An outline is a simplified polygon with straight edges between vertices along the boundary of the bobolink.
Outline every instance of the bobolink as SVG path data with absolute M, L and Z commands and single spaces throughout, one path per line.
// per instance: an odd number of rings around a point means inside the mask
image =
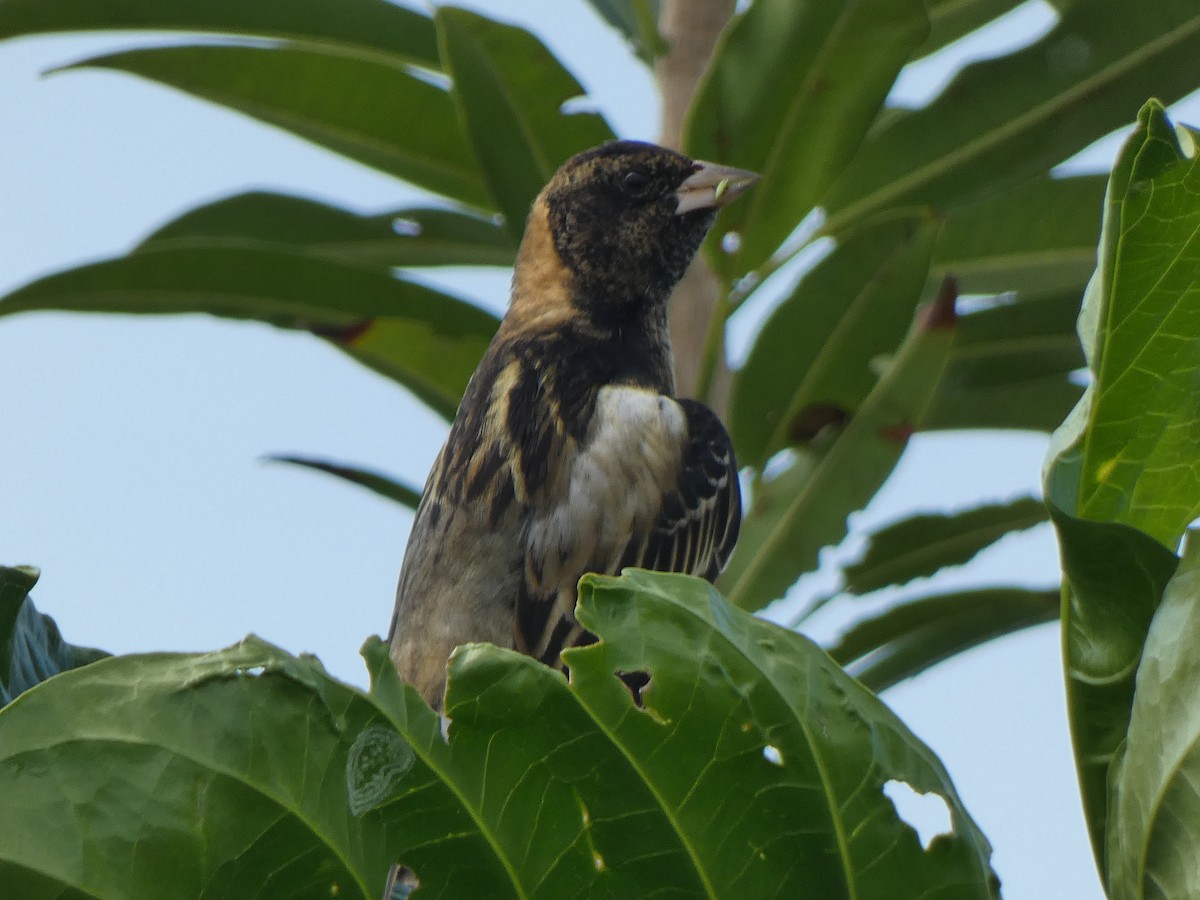
M 563 648 L 592 640 L 573 617 L 578 581 L 585 572 L 615 573 L 627 565 L 716 578 L 732 551 L 740 523 L 740 496 L 733 448 L 723 425 L 708 406 L 675 397 L 667 319 L 668 299 L 721 207 L 757 180 L 752 173 L 693 160 L 652 144 L 621 141 L 583 152 L 564 164 L 534 202 L 517 257 L 509 309 L 467 388 L 449 436 L 428 477 L 404 558 L 388 643 L 399 674 L 437 708 L 443 700 L 446 660 L 456 645 L 481 640 L 516 649 L 556 666 Z

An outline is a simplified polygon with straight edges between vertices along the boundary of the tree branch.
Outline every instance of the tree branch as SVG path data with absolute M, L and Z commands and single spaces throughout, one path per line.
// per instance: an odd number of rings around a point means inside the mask
M 657 60 L 656 71 L 662 102 L 659 143 L 669 147 L 681 149 L 684 122 L 697 86 L 710 58 L 718 37 L 734 11 L 734 0 L 662 0 L 659 29 L 668 46 L 666 53 Z M 697 257 L 677 288 L 672 299 L 670 314 L 670 330 L 675 358 L 677 392 L 681 395 L 694 395 L 701 381 L 709 384 L 705 399 L 720 413 L 724 412 L 728 397 L 729 377 L 722 336 L 717 354 L 712 356 L 716 368 L 710 378 L 701 378 L 701 368 L 710 322 L 725 289 L 701 257 Z

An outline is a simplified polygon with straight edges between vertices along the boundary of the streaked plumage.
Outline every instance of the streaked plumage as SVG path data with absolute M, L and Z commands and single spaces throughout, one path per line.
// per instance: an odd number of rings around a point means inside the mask
M 675 399 L 666 301 L 710 226 L 716 210 L 754 181 L 750 173 L 713 166 L 649 144 L 618 142 L 581 154 L 564 165 L 534 202 L 518 256 L 510 308 L 465 393 L 446 444 L 429 475 L 405 556 L 389 640 L 397 670 L 436 706 L 443 697 L 446 660 L 455 645 L 486 640 L 558 665 L 560 649 L 590 639 L 573 618 L 577 581 L 587 571 L 614 573 L 629 565 L 715 578 L 731 553 L 741 520 L 736 461 L 727 433 L 714 413 L 696 400 Z

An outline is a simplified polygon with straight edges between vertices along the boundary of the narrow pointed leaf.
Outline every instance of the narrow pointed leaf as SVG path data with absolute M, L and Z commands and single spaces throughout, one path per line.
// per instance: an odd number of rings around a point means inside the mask
M 271 247 L 296 250 L 341 262 L 373 267 L 472 265 L 511 266 L 514 258 L 514 246 L 504 230 L 490 219 L 448 209 L 408 208 L 367 216 L 299 197 L 252 191 L 194 209 L 151 234 L 139 245 L 138 250 L 188 246 Z
M 1053 437 L 1045 477 L 1045 492 L 1058 533 L 1066 582 L 1064 613 L 1069 713 L 1087 820 L 1101 871 L 1141 863 L 1105 859 L 1109 818 L 1110 763 L 1128 730 L 1137 668 L 1153 614 L 1179 562 L 1173 551 L 1200 507 L 1200 475 L 1193 462 L 1200 457 L 1200 375 L 1195 363 L 1200 351 L 1200 289 L 1195 277 L 1200 258 L 1200 165 L 1182 149 L 1161 105 L 1152 100 L 1142 109 L 1137 128 L 1120 154 L 1109 184 L 1096 273 L 1086 293 L 1079 329 L 1093 379 L 1082 400 Z
M 217 246 L 178 247 L 150 250 L 47 277 L 19 289 L 0 301 L 0 315 L 46 309 L 115 313 L 205 313 L 228 318 L 260 320 L 280 327 L 315 331 L 355 357 L 400 382 L 442 415 L 452 417 L 466 384 L 495 329 L 497 320 L 489 313 L 436 290 L 377 271 L 292 252 Z
M 1058 426 L 1083 393 L 1083 389 L 1069 379 L 1072 373 L 1086 364 L 1075 327 L 1080 301 L 1078 293 L 1072 292 L 1019 300 L 1014 303 L 1005 303 L 961 317 L 960 336 L 927 423 L 931 430 L 1000 428 L 1049 432 Z
M 898 605 L 851 627 L 829 651 L 832 657 L 872 691 L 880 692 L 906 679 L 911 678 L 942 661 L 991 640 L 1014 632 L 1058 619 L 1061 600 L 1059 591 L 1033 591 L 1014 588 L 995 588 L 931 596 Z
M 660 0 L 589 0 L 589 5 L 610 25 L 619 31 L 640 59 L 650 65 L 665 51 L 666 45 L 657 28 L 661 4 Z
M 613 138 L 612 131 L 600 115 L 586 112 L 564 113 L 563 104 L 583 95 L 583 88 L 536 37 L 525 30 L 494 21 L 462 9 L 439 7 L 435 15 L 444 67 L 453 80 L 453 93 L 463 125 L 497 208 L 503 213 L 508 231 L 515 240 L 521 236 L 533 199 L 561 164 L 573 154 Z
M 721 231 L 740 234 L 740 249 L 732 255 L 719 251 L 720 234 L 714 234 L 708 243 L 714 268 L 727 277 L 753 270 L 767 259 L 815 205 L 849 160 L 879 111 L 899 71 L 929 31 L 924 4 L 915 0 L 830 0 L 820 3 L 796 3 L 791 0 L 759 0 L 738 16 L 725 31 L 691 107 L 684 144 L 693 157 L 728 163 L 760 173 L 763 179 L 745 199 L 722 213 Z
M 421 499 L 421 490 L 379 473 L 359 467 L 319 459 L 295 456 L 278 455 L 267 457 L 268 461 L 285 463 L 320 471 L 365 488 L 379 495 L 415 510 Z
M 1044 504 L 1036 498 L 1023 498 L 1010 503 L 977 507 L 952 515 L 918 515 L 893 523 L 869 536 L 867 547 L 861 560 L 844 568 L 844 591 L 853 594 L 864 594 L 891 585 L 900 585 L 917 578 L 932 576 L 943 567 L 966 564 L 978 553 L 1008 533 L 1026 529 L 1045 521 L 1048 517 Z
M 847 515 L 865 506 L 895 467 L 912 433 L 921 429 L 949 358 L 954 340 L 952 294 L 918 313 L 917 321 L 882 377 L 854 415 L 811 470 L 800 472 L 797 478 L 786 472 L 770 481 L 762 481 L 753 494 L 737 548 L 720 582 L 729 600 L 744 608 L 759 609 L 782 595 L 800 575 L 815 568 L 821 547 L 839 543 L 845 535 Z
M 927 0 L 930 23 L 930 32 L 926 40 L 913 56 L 920 57 L 926 56 L 998 18 L 1020 5 L 1023 0 Z
M 489 208 L 490 200 L 447 91 L 413 75 L 400 64 L 298 45 L 256 46 L 200 44 L 128 51 L 84 60 L 68 68 L 103 68 L 126 72 L 159 82 L 238 111 L 291 132 L 318 145 L 432 191 L 481 208 Z
M 802 442 L 811 430 L 806 423 L 821 410 L 844 419 L 852 416 L 878 381 L 877 358 L 894 352 L 905 336 L 925 284 L 938 224 L 925 215 L 898 216 L 868 225 L 841 239 L 837 248 L 814 268 L 778 306 L 758 334 L 744 367 L 737 373 L 731 397 L 731 429 L 742 462 L 760 466 L 779 449 Z
M 1200 894 L 1200 857 L 1194 851 L 1200 844 L 1200 819 L 1197 815 L 1197 786 L 1200 782 L 1200 718 L 1194 700 L 1200 693 L 1200 658 L 1195 651 L 1200 644 L 1200 542 L 1189 536 L 1189 546 L 1178 569 L 1168 585 L 1148 633 L 1138 669 L 1127 740 L 1114 761 L 1110 791 L 1111 817 L 1107 834 L 1108 892 L 1115 899 L 1190 897 Z
M 383 0 L 290 0 L 286 3 L 247 2 L 240 0 L 115 0 L 101 4 L 88 0 L 5 0 L 0 6 L 0 38 L 59 32 L 136 30 L 204 32 L 263 37 L 342 49 L 357 54 L 377 54 L 432 68 L 439 66 L 434 26 L 426 14 Z
M 38 613 L 28 594 L 38 579 L 39 571 L 30 567 L 0 567 L 0 708 L 10 702 L 18 695 L 55 674 L 87 664 L 109 655 L 104 651 L 71 645 L 64 641 L 55 622 L 50 616 Z
M 1078 299 L 1095 266 L 1095 248 L 1098 238 L 1106 178 L 1098 176 L 1068 178 L 1038 178 L 998 196 L 958 209 L 948 216 L 934 257 L 933 273 L 955 277 L 963 293 L 996 293 L 1010 291 L 1049 293 L 1075 291 Z
M 1010 55 L 968 66 L 933 103 L 919 110 L 893 116 L 866 140 L 826 198 L 827 226 L 832 232 L 877 210 L 900 205 L 925 204 L 946 210 L 982 198 L 1041 174 L 1127 121 L 1131 111 L 1152 95 L 1169 104 L 1200 87 L 1200 78 L 1190 61 L 1200 55 L 1200 10 L 1192 0 L 1164 0 L 1151 4 L 1091 0 L 1069 4 L 1057 26 L 1041 40 Z

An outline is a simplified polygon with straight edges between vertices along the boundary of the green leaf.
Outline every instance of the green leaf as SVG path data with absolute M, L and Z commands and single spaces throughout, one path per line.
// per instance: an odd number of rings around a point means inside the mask
M 1002 194 L 955 210 L 948 216 L 935 255 L 933 269 L 936 277 L 953 276 L 964 293 L 997 293 L 1007 291 L 1031 291 L 1043 294 L 1074 292 L 1077 301 L 1094 268 L 1106 178 L 1100 176 L 1066 178 L 1039 177 Z
M 849 629 L 829 651 L 832 657 L 871 690 L 878 692 L 916 675 L 944 660 L 986 642 L 1022 629 L 1058 620 L 1061 600 L 1058 591 L 1035 591 L 1012 588 L 994 588 L 930 596 L 898 605 Z
M 842 419 L 853 415 L 878 381 L 877 357 L 894 352 L 904 338 L 925 283 L 938 224 L 927 216 L 918 214 L 885 218 L 842 237 L 837 248 L 802 279 L 790 295 L 781 302 L 758 333 L 745 365 L 737 374 L 732 388 L 730 426 L 742 462 L 759 467 L 778 450 L 811 438 L 810 420 L 832 415 Z
M 589 4 L 610 25 L 621 33 L 640 59 L 653 66 L 655 59 L 666 51 L 666 45 L 657 28 L 661 5 L 660 0 L 589 0 Z
M 1200 366 L 1200 285 L 1195 276 L 1200 263 L 1200 159 L 1185 156 L 1161 106 L 1151 101 L 1139 116 L 1139 125 L 1114 168 L 1106 206 L 1098 268 L 1085 297 L 1080 332 L 1095 379 L 1076 417 L 1057 436 L 1062 478 L 1051 479 L 1055 502 L 1066 512 L 1095 520 L 1121 522 L 1142 530 L 1173 550 L 1187 525 L 1200 515 L 1200 471 L 1190 463 L 1200 456 Z
M 490 314 L 463 301 L 383 271 L 374 271 L 292 251 L 193 245 L 136 252 L 130 256 L 49 276 L 19 289 L 0 302 L 0 316 L 34 310 L 140 313 L 203 313 L 237 319 L 254 319 L 278 326 L 315 331 L 361 361 L 400 382 L 441 415 L 452 417 L 466 384 L 494 332 L 497 320 Z
M 895 114 L 866 140 L 825 199 L 831 233 L 880 209 L 919 203 L 946 210 L 998 192 L 1042 173 L 1126 122 L 1130 111 L 1152 94 L 1170 104 L 1200 86 L 1193 59 L 1200 55 L 1200 12 L 1193 0 L 1165 0 L 1136 6 L 1099 0 L 1084 0 L 1068 5 L 1056 27 L 1035 44 L 1006 56 L 968 66 L 932 104 L 919 110 Z
M 943 567 L 966 564 L 979 552 L 1010 532 L 1027 529 L 1047 520 L 1045 505 L 1037 498 L 1022 498 L 1010 503 L 982 506 L 951 515 L 939 514 L 918 515 L 893 523 L 869 536 L 867 547 L 860 561 L 844 568 L 844 591 L 853 594 L 864 594 L 894 584 L 903 584 L 917 578 L 932 576 Z
M 324 48 L 316 49 L 301 45 L 257 46 L 203 44 L 134 50 L 86 59 L 67 68 L 100 68 L 123 71 L 163 83 L 289 131 L 316 144 L 427 189 L 477 207 L 490 208 L 491 202 L 447 91 L 416 76 L 396 60 L 383 61 Z
M 435 16 L 444 67 L 453 80 L 453 94 L 463 125 L 488 187 L 513 239 L 520 240 L 531 203 L 559 166 L 577 152 L 613 139 L 614 134 L 601 116 L 593 113 L 564 113 L 564 104 L 583 95 L 583 88 L 536 37 L 523 29 L 502 24 L 459 8 L 438 7 Z
M 801 574 L 816 567 L 820 547 L 839 543 L 846 533 L 846 517 L 864 506 L 880 487 L 898 462 L 912 432 L 921 429 L 951 352 L 955 335 L 952 292 L 918 313 L 916 322 L 885 372 L 850 421 L 810 470 L 804 460 L 773 479 L 760 481 L 752 495 L 737 547 L 720 583 L 730 601 L 745 608 L 760 608 L 783 594 Z
M 1042 297 L 1019 298 L 1017 303 L 1004 303 L 961 317 L 959 340 L 926 425 L 930 430 L 993 428 L 1050 431 L 1058 426 L 1084 390 L 1069 380 L 1070 374 L 1086 364 L 1074 326 L 1080 303 L 1078 294 L 1070 292 Z
M 988 844 L 967 814 L 937 758 L 884 706 L 806 639 L 733 609 L 701 580 L 631 571 L 625 578 L 585 578 L 579 617 L 602 641 L 570 653 L 571 681 L 529 657 L 489 645 L 466 645 L 451 658 L 447 728 L 411 687 L 400 685 L 384 644 L 375 638 L 364 648 L 374 683 L 369 696 L 332 680 L 315 660 L 289 656 L 254 637 L 221 653 L 144 655 L 109 659 L 54 679 L 0 711 L 0 884 L 23 900 L 77 896 L 124 898 L 378 897 L 393 862 L 409 866 L 431 897 L 693 896 L 892 897 L 897 878 L 921 896 L 998 897 Z M 949 807 L 953 828 L 925 849 L 882 790 L 892 779 L 940 796 Z M 615 671 L 647 671 L 653 680 L 638 709 Z
M 1085 814 L 1098 866 L 1104 871 L 1104 847 L 1108 818 L 1108 784 L 1111 762 L 1126 737 L 1134 694 L 1134 679 L 1151 619 L 1178 564 L 1177 556 L 1141 532 L 1121 524 L 1093 522 L 1067 515 L 1051 505 L 1050 512 L 1057 531 L 1065 583 L 1063 617 L 1068 712 Z
M 505 231 L 492 220 L 449 209 L 404 208 L 368 217 L 304 198 L 252 191 L 189 211 L 147 237 L 137 249 L 156 249 L 194 245 L 243 247 L 264 246 L 298 250 L 340 262 L 360 264 L 366 267 L 398 267 L 475 265 L 512 266 L 516 249 Z
M 903 878 L 914 894 L 954 890 L 956 897 L 993 897 L 986 842 L 964 811 L 941 765 L 882 704 L 843 673 L 809 640 L 735 610 L 700 579 L 628 570 L 622 578 L 584 576 L 578 616 L 601 642 L 569 652 L 570 682 L 524 656 L 488 645 L 467 645 L 452 658 L 447 712 L 451 720 L 449 747 L 412 689 L 401 689 L 382 645 L 369 650 L 374 696 L 422 759 L 457 787 L 473 818 L 464 833 L 486 832 L 516 896 L 574 896 L 767 897 L 809 898 L 891 896 L 892 878 Z M 945 798 L 952 812 L 954 828 L 926 853 L 881 790 L 890 778 Z M 415 843 L 397 856 L 422 879 L 474 860 L 450 843 Z M 377 801 L 380 814 L 418 823 L 422 811 L 405 805 L 422 796 L 420 778 L 394 783 Z M 650 673 L 643 709 L 636 708 L 615 671 Z M 486 779 L 472 760 L 487 758 Z
M 1108 818 L 1106 786 L 1112 775 L 1110 764 L 1129 727 L 1135 676 L 1153 614 L 1179 562 L 1173 551 L 1200 506 L 1200 474 L 1192 463 L 1200 456 L 1200 411 L 1196 406 L 1200 380 L 1195 361 L 1200 350 L 1200 289 L 1195 279 L 1200 250 L 1200 167 L 1184 153 L 1161 105 L 1151 100 L 1140 112 L 1138 126 L 1122 151 L 1109 182 L 1097 269 L 1086 293 L 1079 329 L 1093 378 L 1082 400 L 1052 438 L 1044 489 L 1058 533 L 1066 583 L 1064 614 L 1069 713 L 1086 814 L 1097 859 L 1105 864 Z M 1107 869 L 1141 865 L 1133 860 L 1106 860 Z
M 439 67 L 434 26 L 426 14 L 382 0 L 290 0 L 286 3 L 250 2 L 243 0 L 123 0 L 99 4 L 89 0 L 5 0 L 0 6 L 0 38 L 46 33 L 88 31 L 183 31 L 255 36 L 332 48 L 362 56 L 374 54 L 433 68 Z
M 723 212 L 720 231 L 740 234 L 740 249 L 732 255 L 719 251 L 720 233 L 711 235 L 709 257 L 717 271 L 727 277 L 753 270 L 766 260 L 821 198 L 860 144 L 902 67 L 929 31 L 924 4 L 918 0 L 830 0 L 820 3 L 797 3 L 792 0 L 757 0 L 725 30 L 691 106 L 683 143 L 692 156 L 735 165 L 762 174 L 762 180 L 746 199 Z
M 1113 763 L 1110 787 L 1111 825 L 1107 832 L 1108 886 L 1113 900 L 1153 897 L 1164 898 L 1200 896 L 1200 859 L 1194 851 L 1200 842 L 1196 784 L 1200 782 L 1200 721 L 1194 700 L 1200 693 L 1200 659 L 1195 651 L 1200 644 L 1200 544 L 1193 533 L 1179 568 L 1167 586 L 1161 604 L 1151 624 L 1137 672 L 1134 698 L 1126 743 Z
M 261 897 L 378 899 L 391 861 L 387 831 L 375 817 L 354 815 L 347 804 L 346 767 L 359 739 L 401 748 L 404 742 L 361 694 L 331 679 L 314 659 L 294 657 L 251 637 L 228 651 L 205 654 L 153 654 L 111 658 L 60 676 L 20 697 L 0 713 L 0 789 L 6 814 L 0 817 L 0 880 L 9 896 L 32 900 L 65 896 L 173 900 Z
M 18 695 L 55 674 L 87 664 L 108 656 L 105 651 L 74 646 L 65 642 L 52 618 L 37 612 L 28 594 L 38 579 L 39 571 L 31 567 L 0 567 L 0 708 L 11 701 Z
M 277 455 L 267 457 L 267 461 L 286 463 L 321 471 L 365 488 L 379 495 L 415 510 L 421 499 L 421 491 L 404 483 L 370 470 L 331 461 L 295 456 Z

